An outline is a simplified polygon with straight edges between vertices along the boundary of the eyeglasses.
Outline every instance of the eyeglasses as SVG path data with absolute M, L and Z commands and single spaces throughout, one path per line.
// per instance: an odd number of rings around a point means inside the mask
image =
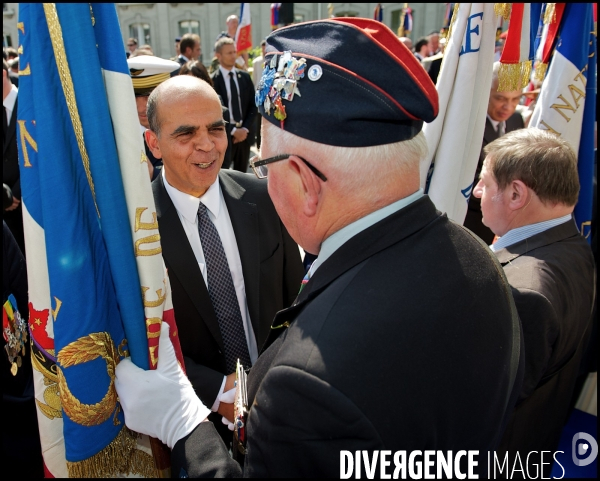
M 327 177 L 323 174 L 315 167 L 303 158 L 294 154 L 282 154 L 266 159 L 261 159 L 258 155 L 250 159 L 250 164 L 255 174 L 259 179 L 263 179 L 268 177 L 268 169 L 267 165 L 271 163 L 287 159 L 291 156 L 294 155 L 302 160 L 309 168 L 315 175 L 325 182 L 327 181 Z

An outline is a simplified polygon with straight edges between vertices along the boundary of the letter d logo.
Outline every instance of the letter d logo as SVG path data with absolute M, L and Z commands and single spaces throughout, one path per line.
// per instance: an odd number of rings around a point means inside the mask
M 572 442 L 572 457 L 574 464 L 581 467 L 589 465 L 596 459 L 598 452 L 598 446 L 596 440 L 590 435 L 583 432 L 579 432 L 574 435 Z M 587 441 L 587 444 L 584 443 L 577 445 L 577 440 L 582 440 Z M 586 455 L 582 460 L 578 456 L 583 456 Z

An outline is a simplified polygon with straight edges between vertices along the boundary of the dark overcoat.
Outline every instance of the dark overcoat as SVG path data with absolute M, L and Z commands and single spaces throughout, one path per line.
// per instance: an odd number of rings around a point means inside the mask
M 243 475 L 262 477 L 340 477 L 340 450 L 473 450 L 488 451 L 497 445 L 519 389 L 520 326 L 509 287 L 494 255 L 475 236 L 437 211 L 429 198 L 425 196 L 351 238 L 318 268 L 292 307 L 277 314 L 272 326 L 290 326 L 272 330 L 271 343 L 251 370 L 248 381 L 251 408 L 248 421 L 248 448 Z M 201 423 L 191 434 L 176 443 L 172 455 L 173 474 L 230 476 L 243 474 L 228 455 L 210 423 Z
M 590 246 L 579 233 L 574 222 L 567 222 L 498 251 L 496 255 L 503 266 L 508 280 L 511 284 L 516 305 L 523 327 L 526 363 L 523 387 L 518 402 L 501 443 L 501 449 L 513 454 L 517 451 L 526 456 L 531 451 L 556 451 L 564 425 L 568 417 L 570 403 L 582 356 L 589 340 L 592 307 L 595 290 L 595 275 L 594 262 Z

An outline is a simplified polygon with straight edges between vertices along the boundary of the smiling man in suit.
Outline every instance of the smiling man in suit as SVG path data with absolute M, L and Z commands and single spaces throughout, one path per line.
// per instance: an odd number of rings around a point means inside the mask
M 233 163 L 233 168 L 241 172 L 247 172 L 250 149 L 255 140 L 255 121 L 257 110 L 254 100 L 254 86 L 248 73 L 237 69 L 235 65 L 237 54 L 234 40 L 228 37 L 222 37 L 215 43 L 215 54 L 219 62 L 219 69 L 214 72 L 212 76 L 215 90 L 222 98 L 229 109 L 231 116 L 232 129 L 231 134 L 233 142 L 231 156 Z
M 221 421 L 223 416 L 232 421 L 233 405 L 220 401 L 220 395 L 233 388 L 235 364 L 239 357 L 247 368 L 256 361 L 259 350 L 269 334 L 272 320 L 276 312 L 290 305 L 297 294 L 303 274 L 299 250 L 283 226 L 268 195 L 266 183 L 258 180 L 253 175 L 220 169 L 228 143 L 221 105 L 217 95 L 209 84 L 193 76 L 176 76 L 159 85 L 148 98 L 148 119 L 151 129 L 146 131 L 147 142 L 154 155 L 163 160 L 164 166 L 161 174 L 153 183 L 163 254 L 172 288 L 174 308 L 187 372 L 198 395 L 207 406 L 221 415 L 213 417 L 225 441 L 231 441 L 231 434 Z

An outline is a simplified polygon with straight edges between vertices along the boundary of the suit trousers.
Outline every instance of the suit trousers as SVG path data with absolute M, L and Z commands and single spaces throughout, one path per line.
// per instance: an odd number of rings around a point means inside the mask
M 231 156 L 233 165 L 233 169 L 245 173 L 248 171 L 250 151 L 250 144 L 247 138 L 242 142 L 232 144 L 232 149 Z

